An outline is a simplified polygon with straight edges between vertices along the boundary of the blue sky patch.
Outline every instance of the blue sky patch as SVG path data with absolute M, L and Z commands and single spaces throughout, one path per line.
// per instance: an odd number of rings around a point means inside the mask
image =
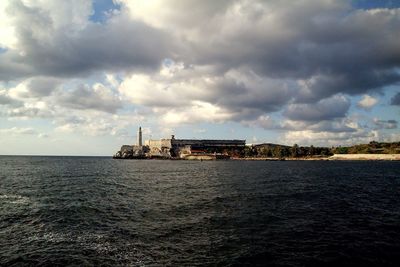
M 89 19 L 94 22 L 103 23 L 107 20 L 107 13 L 108 13 L 113 10 L 120 10 L 120 6 L 121 5 L 115 4 L 113 0 L 94 0 L 93 3 L 93 13 L 90 17 Z
M 352 3 L 353 6 L 358 9 L 366 9 L 385 8 L 399 8 L 400 6 L 400 1 L 396 0 L 353 0 Z

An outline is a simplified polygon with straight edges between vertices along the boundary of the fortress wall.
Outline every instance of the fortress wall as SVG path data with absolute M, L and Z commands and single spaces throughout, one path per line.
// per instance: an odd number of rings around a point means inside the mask
M 161 145 L 162 147 L 171 148 L 172 146 L 172 144 L 171 139 L 161 139 Z
M 204 146 L 208 147 L 219 146 L 234 146 L 232 147 L 241 146 L 245 146 L 245 140 L 209 140 L 205 139 L 205 140 L 184 139 L 172 139 L 171 142 L 173 146 L 184 146 L 188 145 L 193 146 Z
M 156 148 L 161 149 L 161 140 L 147 140 L 146 139 L 145 144 L 151 148 Z

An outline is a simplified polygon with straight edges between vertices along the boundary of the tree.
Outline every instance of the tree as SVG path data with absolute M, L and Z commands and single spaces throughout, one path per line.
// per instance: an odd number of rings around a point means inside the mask
M 292 157 L 297 157 L 299 152 L 299 146 L 296 144 L 295 143 L 292 147 L 291 152 Z
M 311 156 L 315 155 L 315 149 L 313 145 L 311 145 L 309 149 L 309 153 L 307 153 Z
M 273 150 L 273 156 L 277 158 L 281 158 L 282 157 L 281 152 L 281 147 L 279 146 L 275 146 Z
M 244 149 L 244 156 L 246 157 L 250 157 L 254 156 L 254 152 L 253 147 L 246 146 Z

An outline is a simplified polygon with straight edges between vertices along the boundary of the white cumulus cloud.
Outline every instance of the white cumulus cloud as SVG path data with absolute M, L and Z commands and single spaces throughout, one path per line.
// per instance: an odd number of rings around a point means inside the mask
M 363 95 L 362 99 L 358 102 L 357 106 L 363 109 L 368 110 L 369 110 L 373 108 L 378 102 L 378 99 L 373 97 L 369 95 Z

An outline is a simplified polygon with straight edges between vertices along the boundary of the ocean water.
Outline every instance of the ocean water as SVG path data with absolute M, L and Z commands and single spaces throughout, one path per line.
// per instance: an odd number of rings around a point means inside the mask
M 1 156 L 0 161 L 0 266 L 252 266 L 400 266 L 400 162 L 299 162 L 213 161 L 209 162 L 185 161 L 117 160 L 98 157 L 13 157 Z

